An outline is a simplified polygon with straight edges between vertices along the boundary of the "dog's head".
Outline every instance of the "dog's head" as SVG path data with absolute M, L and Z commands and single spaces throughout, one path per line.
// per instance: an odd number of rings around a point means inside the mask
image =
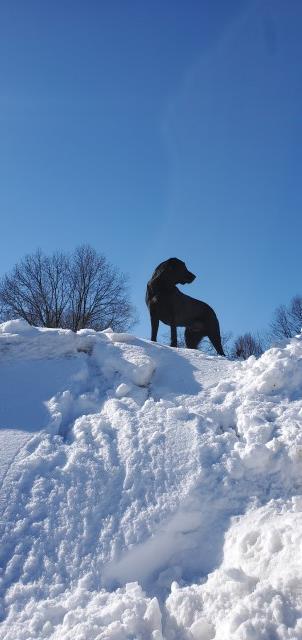
M 161 278 L 164 283 L 171 285 L 192 283 L 196 276 L 188 270 L 184 262 L 176 258 L 171 258 L 157 266 L 152 278 Z

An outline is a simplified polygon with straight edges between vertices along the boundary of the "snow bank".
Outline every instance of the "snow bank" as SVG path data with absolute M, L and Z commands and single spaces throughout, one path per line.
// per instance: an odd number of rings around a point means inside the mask
M 301 576 L 302 514 L 301 479 L 302 439 L 302 342 L 301 335 L 280 349 L 270 349 L 260 358 L 237 363 L 193 351 L 163 347 L 122 333 L 85 331 L 74 334 L 69 331 L 32 328 L 21 321 L 12 321 L 0 326 L 0 352 L 3 381 L 0 388 L 0 441 L 9 443 L 0 459 L 2 482 L 0 497 L 0 563 L 1 615 L 0 638 L 5 640 L 70 639 L 207 640 L 302 639 L 302 588 Z
M 177 583 L 172 584 L 171 594 L 168 598 L 167 605 L 171 618 L 184 633 L 184 637 L 224 640 L 226 638 L 252 640 L 260 638 L 302 638 L 302 559 L 301 555 L 302 535 L 302 505 L 301 498 L 291 500 L 272 500 L 266 506 L 248 511 L 248 513 L 235 519 L 226 535 L 222 562 L 219 568 L 211 574 L 205 584 L 179 588 Z M 191 632 L 186 635 L 188 628 Z
M 23 611 L 19 612 L 16 618 L 16 622 L 12 619 L 10 631 L 4 637 L 12 637 L 22 640 L 49 638 L 56 640 L 81 640 L 85 639 L 94 640 L 129 640 L 129 638 L 150 638 L 150 640 L 162 640 L 161 612 L 156 598 L 147 598 L 138 583 L 130 583 L 110 594 L 102 589 L 96 592 L 89 589 L 89 577 L 84 577 L 71 591 L 67 591 L 55 597 L 39 600 L 32 599 L 28 601 Z

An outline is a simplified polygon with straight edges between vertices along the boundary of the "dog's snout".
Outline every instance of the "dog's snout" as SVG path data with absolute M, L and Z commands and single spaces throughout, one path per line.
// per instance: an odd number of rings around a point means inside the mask
M 188 273 L 188 283 L 192 283 L 195 279 L 196 277 L 193 273 L 189 272 Z

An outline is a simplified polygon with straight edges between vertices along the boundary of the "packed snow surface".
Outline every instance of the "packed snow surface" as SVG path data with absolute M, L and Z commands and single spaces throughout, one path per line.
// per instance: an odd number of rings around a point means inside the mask
M 234 362 L 192 351 L 161 346 L 124 334 L 84 330 L 75 334 L 67 330 L 37 329 L 18 319 L 0 325 L 1 384 L 0 389 L 0 536 L 1 640 L 273 640 L 302 639 L 302 336 L 267 352 L 259 359 Z

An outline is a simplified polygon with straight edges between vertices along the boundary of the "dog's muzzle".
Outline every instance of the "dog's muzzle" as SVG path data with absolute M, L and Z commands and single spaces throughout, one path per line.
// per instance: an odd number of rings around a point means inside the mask
M 191 283 L 195 280 L 196 276 L 193 273 L 189 272 L 188 273 L 187 279 L 186 281 L 187 283 Z

